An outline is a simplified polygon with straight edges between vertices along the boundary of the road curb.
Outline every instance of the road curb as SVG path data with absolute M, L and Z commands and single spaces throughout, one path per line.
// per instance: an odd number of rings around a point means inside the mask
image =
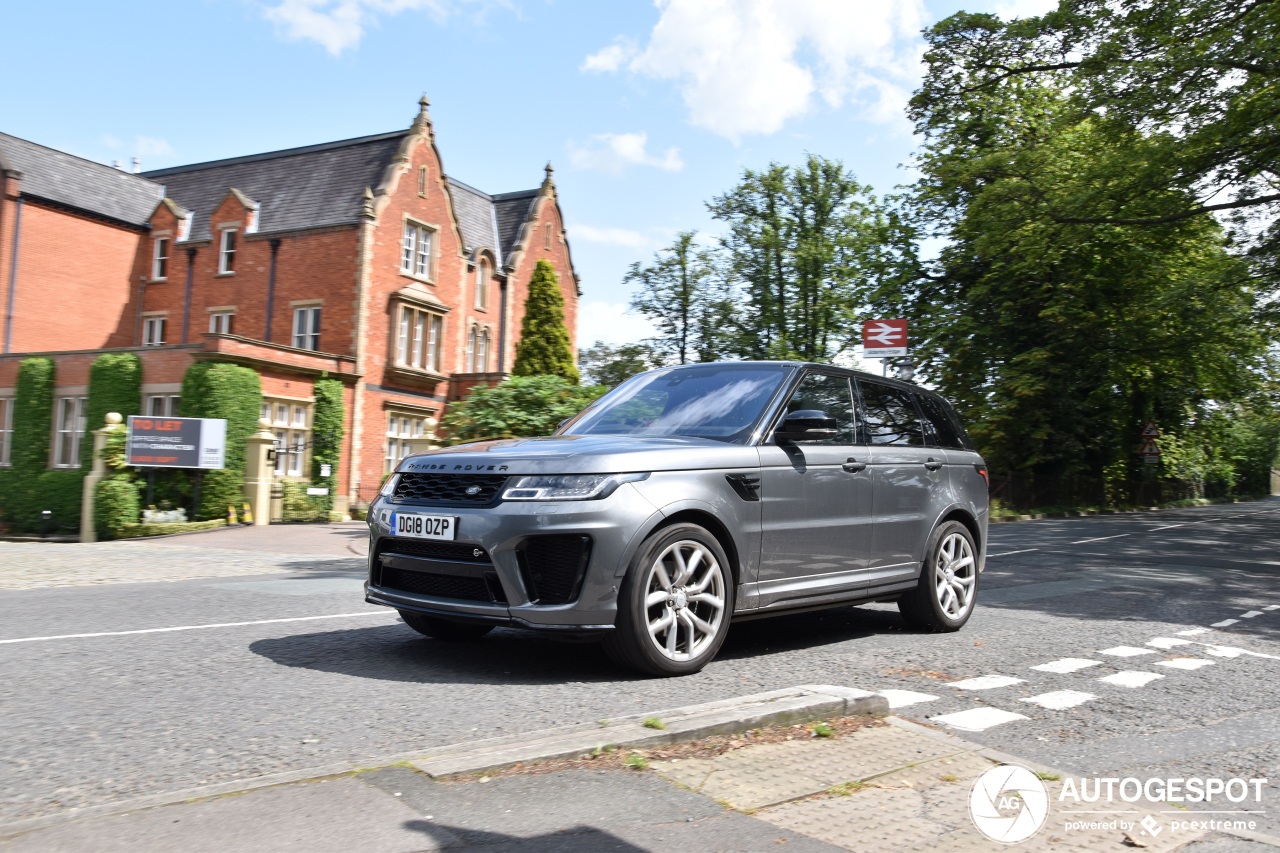
M 606 745 L 620 748 L 661 745 L 761 727 L 809 721 L 826 717 L 859 715 L 883 717 L 890 711 L 886 698 L 866 691 L 832 685 L 806 685 L 717 701 L 604 720 L 595 725 L 574 725 L 426 750 L 325 765 L 95 805 L 0 825 L 0 840 L 65 823 L 215 797 L 236 795 L 260 789 L 362 772 L 407 762 L 434 777 L 488 770 L 523 762 L 575 756 Z M 646 727 L 643 722 L 656 717 L 667 727 L 662 730 Z

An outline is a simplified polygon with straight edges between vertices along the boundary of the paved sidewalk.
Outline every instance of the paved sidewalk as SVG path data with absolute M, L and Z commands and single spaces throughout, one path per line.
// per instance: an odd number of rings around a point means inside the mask
M 970 793 L 979 774 L 1012 758 L 895 717 L 874 721 L 843 737 L 813 737 L 811 726 L 791 723 L 807 707 L 873 711 L 884 706 L 880 697 L 844 688 L 813 686 L 659 713 L 665 730 L 629 717 L 595 729 L 574 727 L 525 738 L 456 745 L 415 761 L 178 802 L 38 826 L 0 828 L 0 849 L 15 853 L 192 851 L 276 851 L 402 853 L 443 850 L 502 851 L 805 851 L 982 851 L 1011 849 L 979 834 L 969 816 Z M 1050 814 L 1041 832 L 1012 849 L 1032 851 L 1187 850 L 1197 853 L 1253 853 L 1279 848 L 1247 835 L 1178 830 L 1171 821 L 1197 817 L 1193 811 L 1170 816 L 1164 803 L 1092 803 L 1080 814 L 1058 802 L 1065 776 L 1019 761 L 1046 781 Z M 740 732 L 759 722 L 790 725 L 788 741 L 772 728 L 772 742 L 731 749 L 713 757 L 640 761 L 663 744 L 729 727 L 735 718 Z M 493 767 L 523 760 L 527 761 L 566 754 L 578 758 L 545 772 L 506 773 Z M 621 769 L 619 761 L 595 763 L 587 757 L 619 734 L 626 753 L 642 770 Z M 1137 825 L 1150 813 L 1155 828 Z M 1136 824 L 1127 836 L 1119 821 Z M 1080 821 L 1100 828 L 1078 829 Z

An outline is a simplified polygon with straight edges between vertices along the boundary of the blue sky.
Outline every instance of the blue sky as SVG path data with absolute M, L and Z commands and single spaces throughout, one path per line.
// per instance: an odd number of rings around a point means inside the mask
M 34 70 L 0 88 L 0 130 L 103 163 L 140 157 L 144 170 L 404 129 L 427 93 L 446 173 L 491 193 L 537 187 L 545 162 L 552 161 L 583 295 L 579 340 L 622 342 L 646 335 L 644 321 L 624 311 L 630 295 L 620 281 L 632 261 L 647 262 L 683 228 L 716 233 L 704 202 L 734 186 L 744 169 L 799 162 L 807 151 L 837 159 L 881 194 L 911 178 L 903 168 L 916 144 L 901 109 L 919 79 L 920 29 L 960 9 L 1026 16 L 1047 9 L 1047 0 L 354 0 L 193 0 L 116 4 L 84 1 L 71 3 L 22 3 L 6 10 L 8 68 Z

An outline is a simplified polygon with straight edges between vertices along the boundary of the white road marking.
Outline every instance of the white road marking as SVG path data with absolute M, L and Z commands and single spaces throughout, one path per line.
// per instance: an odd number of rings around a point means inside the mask
M 1052 710 L 1063 710 L 1078 706 L 1094 699 L 1095 695 L 1073 690 L 1059 690 L 1019 700 L 1023 702 L 1033 704 Z
M 1027 720 L 1027 716 L 989 707 L 983 707 L 934 717 L 930 719 L 964 731 L 979 732 L 989 728 L 1018 720 Z
M 1072 658 L 1066 658 L 1039 665 L 1032 666 L 1031 669 L 1047 672 L 1058 673 L 1070 673 L 1093 666 L 1099 665 L 1100 661 Z
M 988 558 L 997 557 L 1002 557 L 1039 551 L 1039 548 L 1031 548 L 1029 549 L 1017 550 L 1009 552 L 1004 552 L 997 554 L 987 554 Z
M 1251 610 L 1247 612 L 1242 614 L 1240 618 L 1247 619 L 1253 618 L 1257 616 L 1263 615 L 1261 611 Z
M 1067 544 L 1085 544 L 1095 542 L 1104 541 L 1112 539 L 1125 537 L 1133 534 L 1130 533 L 1123 533 L 1110 536 L 1100 537 L 1075 541 Z
M 1188 640 L 1173 638 L 1157 637 L 1147 642 L 1147 645 L 1160 649 L 1167 650 L 1171 649 L 1177 646 L 1189 645 L 1193 643 Z
M 890 708 L 894 709 L 936 700 L 940 697 L 913 691 L 896 689 L 886 689 L 877 692 L 888 700 Z
M 999 688 L 1021 683 L 1024 680 L 1008 676 L 996 675 L 987 675 L 948 683 L 948 686 L 964 690 L 986 690 Z
M 1235 624 L 1240 620 L 1234 619 L 1226 619 L 1216 623 L 1212 623 L 1211 627 L 1217 628 L 1226 627 Z
M 1183 670 L 1195 670 L 1207 666 L 1212 665 L 1214 661 L 1210 661 L 1196 658 L 1175 658 L 1175 659 L 1157 662 L 1156 665 Z
M 1205 646 L 1206 654 L 1219 657 L 1232 658 L 1238 657 L 1242 655 L 1272 659 L 1280 659 L 1280 656 L 1272 655 L 1234 647 L 1224 646 L 1219 646 L 1208 644 L 1199 644 Z
M 1263 608 L 1263 610 L 1268 611 L 1272 611 L 1280 609 L 1280 605 L 1269 605 Z
M 1193 636 L 1210 632 L 1210 629 L 1206 628 L 1194 628 L 1177 632 L 1175 633 L 1179 636 Z
M 1129 646 L 1118 646 L 1112 648 L 1099 651 L 1099 654 L 1121 657 L 1133 657 L 1148 654 L 1155 654 L 1154 650 Z
M 1136 671 L 1122 671 L 1112 675 L 1099 678 L 1098 681 L 1134 689 L 1150 682 L 1165 677 L 1155 673 Z
M 394 615 L 392 611 L 361 611 L 363 612 L 284 618 L 226 623 L 217 623 L 111 632 L 104 632 L 31 637 L 0 640 L 0 644 L 8 644 L 54 640 L 92 638 L 174 632 L 285 623 L 379 615 L 383 616 Z

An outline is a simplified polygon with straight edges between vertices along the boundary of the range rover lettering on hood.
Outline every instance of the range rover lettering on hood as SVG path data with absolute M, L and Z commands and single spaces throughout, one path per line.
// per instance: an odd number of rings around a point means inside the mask
M 508 471 L 508 465 L 460 464 L 417 462 L 405 464 L 401 470 L 406 471 L 427 471 L 440 470 L 484 472 L 488 471 L 499 472 Z

